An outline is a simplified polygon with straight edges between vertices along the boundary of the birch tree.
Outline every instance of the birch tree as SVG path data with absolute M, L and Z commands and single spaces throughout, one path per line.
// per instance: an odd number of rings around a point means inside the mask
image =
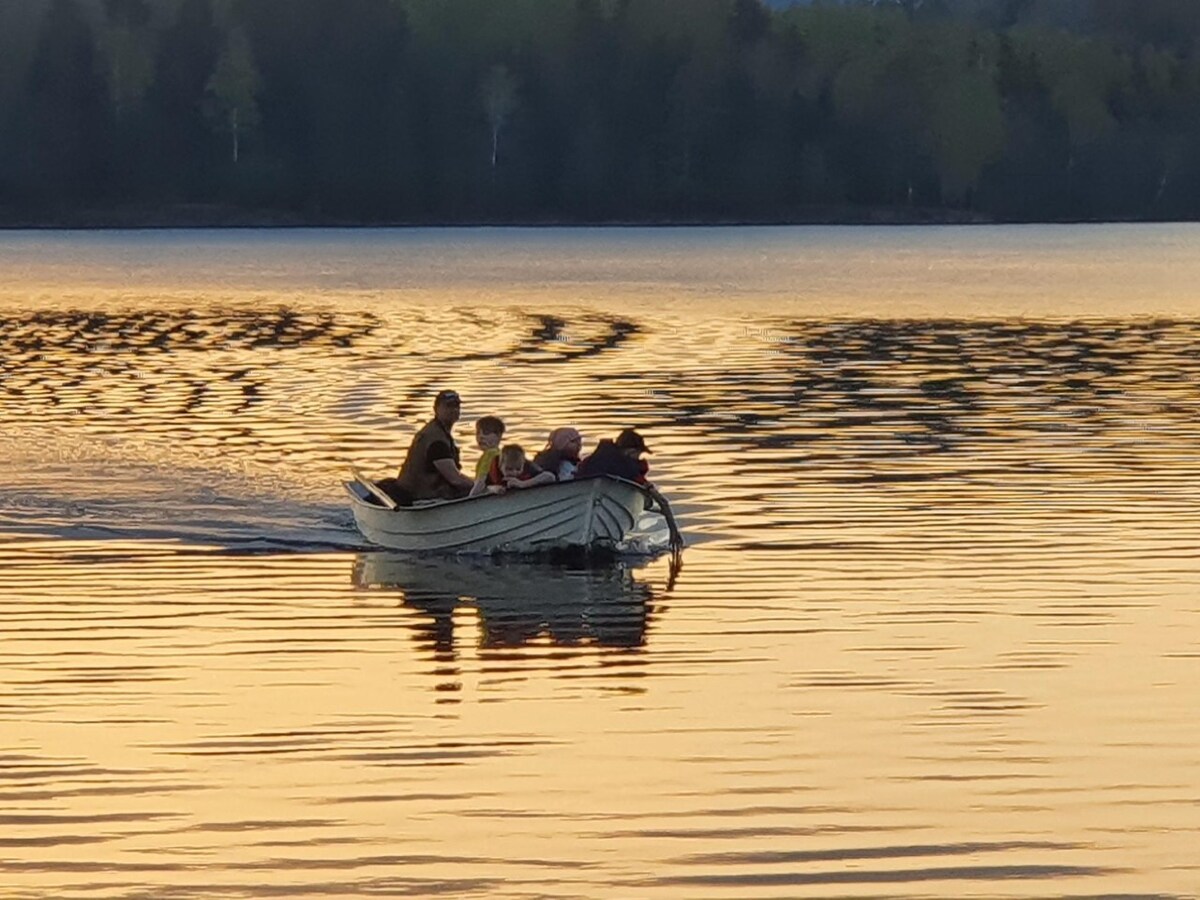
M 497 164 L 499 133 L 517 107 L 517 82 L 504 65 L 494 65 L 485 76 L 482 86 L 483 103 L 491 131 L 491 167 L 494 172 Z

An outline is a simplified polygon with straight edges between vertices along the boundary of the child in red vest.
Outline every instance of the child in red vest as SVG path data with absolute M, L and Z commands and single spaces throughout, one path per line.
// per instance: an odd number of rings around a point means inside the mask
M 521 445 L 511 444 L 502 448 L 498 456 L 492 463 L 486 479 L 488 492 L 502 493 L 507 489 L 524 489 L 557 481 L 553 473 L 544 471 L 529 461 Z

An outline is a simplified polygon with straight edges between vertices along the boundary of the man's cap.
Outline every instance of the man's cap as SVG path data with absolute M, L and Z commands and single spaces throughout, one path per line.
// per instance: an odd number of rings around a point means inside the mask
M 636 449 L 640 452 L 649 453 L 653 452 L 646 445 L 644 440 L 640 434 L 634 429 L 624 429 L 618 436 L 615 442 L 616 446 L 622 449 Z
M 435 406 L 441 405 L 445 403 L 452 404 L 460 404 L 461 402 L 459 395 L 455 390 L 442 390 L 435 396 Z

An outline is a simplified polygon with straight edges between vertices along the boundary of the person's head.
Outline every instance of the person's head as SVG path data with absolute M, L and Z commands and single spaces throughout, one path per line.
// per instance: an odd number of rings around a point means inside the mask
M 629 457 L 633 459 L 639 458 L 642 453 L 652 453 L 641 436 L 635 429 L 624 429 L 618 436 L 615 441 L 616 446 Z
M 481 449 L 493 449 L 498 447 L 505 431 L 505 424 L 501 419 L 495 416 L 485 416 L 478 419 L 475 424 L 475 433 L 477 446 Z
M 511 477 L 520 477 L 526 465 L 526 455 L 522 446 L 515 444 L 510 444 L 503 447 L 500 451 L 498 459 L 498 465 L 501 475 L 506 478 Z
M 459 420 L 461 413 L 461 401 L 459 395 L 454 390 L 442 390 L 436 395 L 434 405 L 435 418 L 447 429 Z
M 570 427 L 562 427 L 554 430 L 550 433 L 546 446 L 547 450 L 559 451 L 563 455 L 577 459 L 582 446 L 582 436 L 577 429 Z

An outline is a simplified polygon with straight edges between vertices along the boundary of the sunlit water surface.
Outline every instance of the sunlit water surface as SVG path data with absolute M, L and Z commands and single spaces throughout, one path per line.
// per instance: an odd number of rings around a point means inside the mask
M 9 898 L 461 897 L 1186 897 L 1200 895 L 1200 419 L 1200 227 L 587 230 L 0 234 L 0 895 Z M 677 573 L 660 557 L 585 569 L 528 562 L 405 558 L 362 546 L 337 483 L 348 465 L 388 475 L 441 386 L 463 392 L 466 418 L 496 412 L 534 450 L 552 426 L 575 423 L 593 440 L 636 424 L 652 444 L 652 476 L 673 499 L 691 544 Z

